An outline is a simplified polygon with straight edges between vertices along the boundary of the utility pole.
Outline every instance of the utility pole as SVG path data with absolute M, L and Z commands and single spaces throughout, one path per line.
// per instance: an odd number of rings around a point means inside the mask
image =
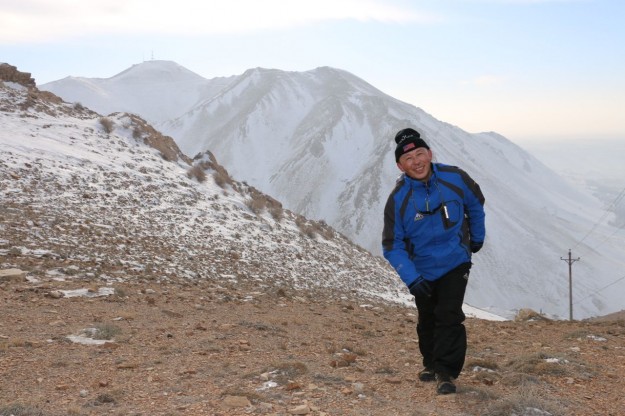
M 568 258 L 562 258 L 561 256 L 561 260 L 563 260 L 567 262 L 569 266 L 569 320 L 572 321 L 573 319 L 573 309 L 572 282 L 572 265 L 575 261 L 579 261 L 580 260 L 579 256 L 577 259 L 572 259 L 571 253 L 571 249 L 569 249 L 568 254 Z

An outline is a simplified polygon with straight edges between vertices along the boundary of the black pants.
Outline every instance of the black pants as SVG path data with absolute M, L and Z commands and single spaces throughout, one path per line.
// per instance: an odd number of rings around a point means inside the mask
M 471 263 L 465 263 L 452 270 L 433 283 L 433 291 L 431 297 L 421 297 L 415 298 L 418 314 L 417 332 L 419 344 L 419 348 L 423 358 L 423 365 L 427 368 L 440 373 L 445 373 L 456 379 L 463 368 L 467 347 L 466 329 L 462 323 L 465 319 L 462 306 Z

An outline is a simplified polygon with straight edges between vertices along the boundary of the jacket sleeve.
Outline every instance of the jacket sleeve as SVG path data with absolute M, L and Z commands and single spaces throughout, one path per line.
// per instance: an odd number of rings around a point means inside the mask
M 465 180 L 468 190 L 465 194 L 465 199 L 464 203 L 469 222 L 470 241 L 478 243 L 483 243 L 485 239 L 485 214 L 484 207 L 485 199 L 479 185 L 467 175 Z
M 392 193 L 388 199 L 384 211 L 384 223 L 382 243 L 382 249 L 384 257 L 396 271 L 404 283 L 408 286 L 415 281 L 419 275 L 407 251 L 405 241 L 405 234 L 403 228 L 399 208 L 394 200 L 394 196 Z

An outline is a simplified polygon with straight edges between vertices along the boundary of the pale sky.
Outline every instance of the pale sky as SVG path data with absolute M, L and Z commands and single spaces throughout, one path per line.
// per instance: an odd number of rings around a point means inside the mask
M 615 139 L 625 141 L 625 0 L 205 0 L 0 0 L 0 60 L 29 73 L 41 84 L 70 76 L 109 78 L 137 63 L 150 59 L 171 60 L 208 79 L 239 74 L 254 67 L 273 68 L 288 71 L 307 71 L 324 65 L 346 70 L 392 96 L 421 108 L 439 119 L 471 132 L 495 131 L 520 144 L 539 141 Z

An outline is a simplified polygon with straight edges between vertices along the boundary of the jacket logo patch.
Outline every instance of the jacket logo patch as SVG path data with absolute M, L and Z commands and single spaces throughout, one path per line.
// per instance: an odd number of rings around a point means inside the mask
M 424 215 L 419 212 L 417 212 L 414 218 L 415 223 L 417 221 L 418 221 L 422 220 L 424 217 Z

